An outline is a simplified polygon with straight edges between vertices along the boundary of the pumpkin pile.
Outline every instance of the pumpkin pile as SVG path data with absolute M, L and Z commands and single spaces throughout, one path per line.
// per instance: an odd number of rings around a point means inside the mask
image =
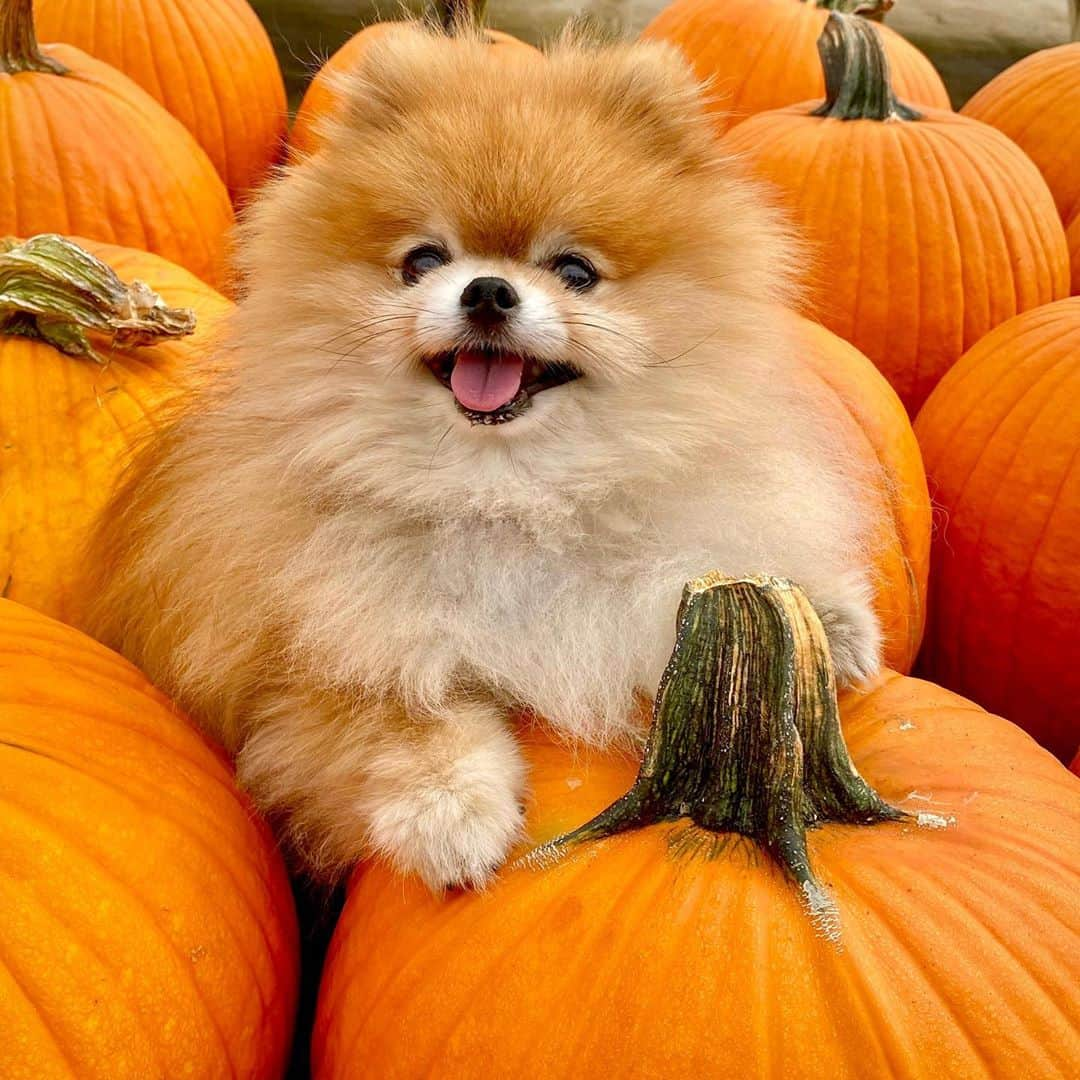
M 1049 49 L 1003 72 L 956 114 L 931 60 L 880 21 L 892 0 L 674 0 L 643 32 L 680 49 L 713 94 L 708 123 L 804 236 L 811 270 L 794 324 L 802 379 L 832 433 L 872 479 L 866 496 L 883 525 L 870 557 L 889 671 L 838 698 L 823 628 L 797 582 L 708 574 L 688 584 L 676 620 L 677 647 L 658 692 L 644 758 L 563 746 L 525 717 L 520 732 L 532 770 L 527 839 L 488 891 L 437 897 L 375 860 L 356 868 L 325 964 L 310 1049 L 315 1078 L 594 1076 L 1066 1077 L 1080 1070 L 1080 780 L 1080 679 L 1080 294 L 1080 199 L 1080 43 Z M 416 33 L 412 23 L 378 23 L 358 32 L 312 77 L 287 140 L 283 81 L 266 32 L 246 0 L 0 0 L 0 414 L 0 1076 L 275 1078 L 287 1071 L 299 982 L 297 923 L 283 861 L 216 748 L 127 662 L 73 629 L 87 600 L 85 552 L 100 511 L 135 450 L 215 373 L 215 332 L 230 310 L 229 232 L 234 217 L 281 160 L 300 170 L 332 128 L 343 79 L 380 35 Z M 545 63 L 532 46 L 489 29 L 492 64 Z M 435 3 L 442 27 L 482 26 L 483 2 Z

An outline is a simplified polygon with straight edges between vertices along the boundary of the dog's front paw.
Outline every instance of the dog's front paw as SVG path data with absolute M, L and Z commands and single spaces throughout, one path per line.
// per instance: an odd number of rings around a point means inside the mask
M 851 685 L 864 681 L 878 672 L 881 666 L 882 636 L 879 622 L 872 606 L 871 589 L 861 578 L 846 578 L 838 581 L 830 588 L 811 597 L 827 636 L 837 682 L 841 685 Z
M 370 844 L 401 872 L 417 874 L 432 891 L 439 892 L 452 886 L 482 887 L 505 860 L 514 843 L 523 836 L 523 814 L 520 799 L 524 771 L 513 738 L 506 732 L 503 739 L 484 742 L 434 775 L 416 778 L 396 790 L 385 790 L 370 812 Z

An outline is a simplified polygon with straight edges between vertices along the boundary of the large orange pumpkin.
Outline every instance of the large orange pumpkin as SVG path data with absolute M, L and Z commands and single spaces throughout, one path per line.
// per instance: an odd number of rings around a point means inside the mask
M 0 255 L 0 278 L 6 299 L 32 301 L 39 282 L 49 280 L 54 291 L 46 314 L 55 317 L 67 313 L 83 320 L 114 318 L 99 325 L 93 355 L 65 355 L 58 346 L 77 348 L 61 340 L 56 344 L 11 331 L 7 310 L 0 319 L 0 566 L 0 587 L 5 595 L 68 621 L 78 609 L 76 582 L 81 580 L 85 541 L 133 447 L 154 428 L 155 414 L 201 374 L 206 340 L 230 306 L 226 300 L 189 273 L 153 255 L 86 241 L 79 242 L 107 263 L 103 266 L 65 240 L 45 236 Z M 171 329 L 186 335 L 191 312 L 177 311 L 172 324 L 146 302 L 144 323 L 148 340 L 161 328 L 164 340 L 152 347 L 138 347 L 139 335 L 127 347 L 124 333 L 114 345 L 109 338 L 124 321 L 122 310 L 129 294 L 113 274 L 127 280 L 140 278 L 177 309 L 194 309 L 195 332 L 189 336 L 167 336 Z M 14 317 L 25 332 L 25 314 Z
M 677 0 L 662 10 L 644 30 L 642 37 L 671 42 L 682 50 L 700 78 L 709 80 L 715 98 L 714 111 L 721 132 L 757 112 L 774 109 L 822 97 L 826 89 L 815 45 L 831 9 L 848 10 L 856 6 L 851 0 Z M 897 92 L 912 103 L 942 109 L 950 109 L 949 95 L 938 73 L 924 54 L 889 27 L 882 26 L 883 43 L 892 69 Z M 860 4 L 866 10 L 874 5 Z
M 843 731 L 859 771 L 887 801 L 912 813 L 904 820 L 858 824 L 890 816 L 851 768 L 837 732 L 813 731 L 808 718 L 826 699 L 815 692 L 816 664 L 803 671 L 788 647 L 775 669 L 796 677 L 772 682 L 770 651 L 738 652 L 714 650 L 706 671 L 723 674 L 720 655 L 740 668 L 724 680 L 728 692 L 745 676 L 746 695 L 714 697 L 712 679 L 694 677 L 703 649 L 673 658 L 657 719 L 638 781 L 631 759 L 570 750 L 533 733 L 527 739 L 532 771 L 529 828 L 541 856 L 569 852 L 560 862 L 534 856 L 504 872 L 488 891 L 436 897 L 376 862 L 358 868 L 328 956 L 313 1042 L 315 1080 L 476 1077 L 826 1077 L 849 1080 L 884 1077 L 1054 1080 L 1074 1074 L 1080 1055 L 1080 906 L 1080 782 L 1018 728 L 931 684 L 889 673 L 842 700 Z M 802 850 L 790 813 L 820 815 Z M 777 738 L 767 753 L 740 737 L 744 724 Z M 777 728 L 762 726 L 757 691 L 767 688 Z M 550 840 L 592 819 L 575 844 Z M 725 717 L 722 700 L 741 705 L 734 723 Z M 809 704 L 795 727 L 812 738 L 802 743 L 789 724 Z M 783 698 L 797 684 L 798 710 Z M 849 797 L 865 808 L 837 812 Z
M 234 201 L 239 201 L 264 178 L 283 147 L 287 117 L 285 89 L 272 44 L 258 17 L 245 0 L 94 0 L 34 0 L 39 33 L 44 41 L 63 41 L 121 70 L 150 94 L 193 133 L 224 180 Z
M 1033 53 L 1007 69 L 978 91 L 963 108 L 963 113 L 997 128 L 1018 144 L 1038 166 L 1053 194 L 1062 220 L 1068 225 L 1080 214 L 1080 41 Z
M 226 242 L 234 218 L 226 189 L 208 157 L 185 127 L 121 72 L 67 45 L 36 46 L 30 0 L 1 0 L 0 11 L 0 141 L 0 236 L 58 232 L 143 249 L 172 260 L 214 286 L 226 281 Z
M 142 1080 L 151 1077 L 268 1080 L 282 1075 L 288 1052 L 297 988 L 297 935 L 288 880 L 267 830 L 234 786 L 228 765 L 129 663 L 77 632 L 12 602 L 0 600 L 0 1032 L 0 1077 Z
M 369 25 L 351 37 L 329 58 L 310 83 L 296 115 L 289 137 L 290 148 L 295 153 L 306 155 L 317 151 L 320 141 L 319 126 L 321 121 L 332 115 L 338 106 L 338 96 L 334 83 L 342 74 L 358 67 L 370 44 L 387 33 L 407 32 L 411 27 L 410 23 L 380 22 Z M 487 0 L 457 0 L 457 2 L 441 2 L 434 5 L 445 28 L 450 32 L 456 23 L 464 22 L 473 25 L 482 25 Z M 515 57 L 538 55 L 535 49 L 518 39 L 499 31 L 485 28 L 483 32 L 487 41 L 492 45 L 492 55 Z
M 863 19 L 832 14 L 820 43 L 830 91 L 824 104 L 810 103 L 755 115 L 727 133 L 724 143 L 760 178 L 770 183 L 812 246 L 810 301 L 823 323 L 860 348 L 888 378 L 913 416 L 944 372 L 987 331 L 1017 313 L 1069 295 L 1069 267 L 1065 236 L 1046 182 L 1023 152 L 994 128 L 952 113 L 929 109 L 917 113 L 898 102 L 889 87 L 887 65 L 873 24 Z
M 1019 724 L 1066 761 L 1080 742 L 1080 429 L 1080 305 L 1078 296 L 1020 315 L 987 335 L 956 364 L 931 396 L 915 422 L 935 501 L 943 509 L 933 548 L 928 631 L 920 663 L 928 675 Z

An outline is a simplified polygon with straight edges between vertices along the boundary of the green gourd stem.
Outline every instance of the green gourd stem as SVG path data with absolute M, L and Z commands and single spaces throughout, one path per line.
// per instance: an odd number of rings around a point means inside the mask
M 33 0 L 0 0 L 0 73 L 11 74 L 34 71 L 60 75 L 66 74 L 68 70 L 64 65 L 42 53 L 37 41 L 33 15 Z
M 840 726 L 833 670 L 824 628 L 802 589 L 788 580 L 769 577 L 729 578 L 715 572 L 686 584 L 677 620 L 675 648 L 656 696 L 652 725 L 638 777 L 629 792 L 586 824 L 527 853 L 522 862 L 541 867 L 579 844 L 659 823 L 688 818 L 698 829 L 693 833 L 737 833 L 757 841 L 800 887 L 808 908 L 824 935 L 836 939 L 840 926 L 834 903 L 814 877 L 806 846 L 806 830 L 830 822 L 867 825 L 908 816 L 886 804 L 859 774 L 850 758 Z M 675 847 L 690 847 L 686 835 L 675 832 L 670 840 Z
M 804 0 L 804 2 L 813 2 L 817 8 L 832 11 L 837 11 L 843 14 L 856 14 L 868 19 L 879 22 L 883 20 L 885 15 L 894 5 L 894 0 Z
M 879 32 L 871 23 L 861 17 L 831 12 L 817 43 L 825 77 L 826 99 L 811 115 L 845 120 L 867 119 L 881 121 L 913 121 L 921 119 L 921 114 L 898 100 L 892 89 L 888 61 Z
M 447 33 L 454 33 L 457 29 L 466 27 L 483 28 L 485 21 L 487 0 L 438 0 L 434 3 L 435 13 L 439 23 Z
M 47 342 L 65 354 L 100 361 L 87 337 L 87 331 L 108 337 L 111 345 L 120 348 L 151 345 L 162 339 L 190 335 L 197 326 L 193 310 L 168 307 L 158 294 L 137 279 L 126 285 L 109 266 L 68 239 L 52 234 L 40 234 L 22 242 L 10 239 L 0 241 L 0 335 L 32 337 Z

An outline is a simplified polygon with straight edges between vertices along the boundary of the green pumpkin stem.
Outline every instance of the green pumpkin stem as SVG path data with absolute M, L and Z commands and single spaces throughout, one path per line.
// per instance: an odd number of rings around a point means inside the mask
M 64 65 L 42 53 L 37 41 L 33 15 L 33 0 L 0 0 L 0 73 L 11 74 L 34 71 L 60 75 L 66 74 L 68 70 Z
M 487 0 L 435 0 L 434 7 L 437 20 L 446 33 L 451 34 L 463 28 L 483 28 L 485 21 Z
M 921 113 L 898 100 L 892 89 L 888 62 L 879 31 L 864 18 L 831 12 L 817 43 L 825 76 L 826 100 L 812 115 L 846 120 L 867 119 L 882 121 L 912 121 L 921 119 Z
M 21 242 L 9 239 L 0 241 L 0 334 L 32 337 L 45 341 L 67 355 L 100 360 L 87 338 L 87 331 L 109 337 L 111 344 L 120 348 L 151 345 L 162 339 L 192 334 L 197 323 L 194 311 L 168 307 L 155 292 L 139 280 L 126 285 L 110 267 L 71 241 L 53 234 L 42 234 Z
M 686 584 L 678 616 L 675 649 L 657 692 L 651 730 L 638 776 L 630 791 L 586 824 L 531 851 L 523 861 L 541 866 L 578 844 L 663 822 L 688 819 L 699 829 L 673 833 L 671 842 L 691 848 L 708 833 L 736 833 L 754 839 L 794 878 L 823 933 L 835 940 L 839 925 L 834 903 L 812 874 L 806 843 L 806 830 L 830 821 L 865 825 L 904 818 L 905 814 L 885 804 L 854 768 L 841 732 L 831 659 L 823 627 L 804 592 L 790 581 L 768 577 L 730 578 L 714 573 Z

